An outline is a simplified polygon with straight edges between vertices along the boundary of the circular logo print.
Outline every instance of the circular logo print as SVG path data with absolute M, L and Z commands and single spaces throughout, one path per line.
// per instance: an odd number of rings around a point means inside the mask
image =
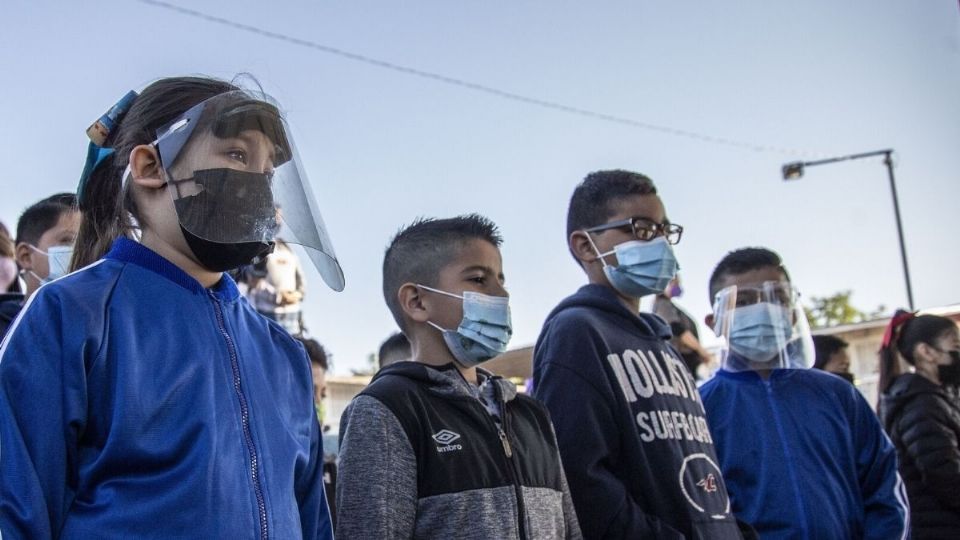
M 682 463 L 679 474 L 679 482 L 684 495 L 691 506 L 715 519 L 726 519 L 730 511 L 730 501 L 723 483 L 720 469 L 706 454 L 698 453 L 687 456 Z

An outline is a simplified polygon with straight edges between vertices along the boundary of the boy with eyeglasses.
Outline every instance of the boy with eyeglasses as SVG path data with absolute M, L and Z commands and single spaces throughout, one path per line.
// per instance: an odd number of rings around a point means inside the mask
M 897 470 L 896 452 L 870 407 L 854 386 L 819 370 L 809 369 L 814 363 L 814 346 L 799 297 L 778 254 L 763 248 L 745 248 L 728 253 L 714 269 L 708 285 L 715 310 L 705 321 L 722 339 L 721 370 L 700 388 L 735 516 L 750 523 L 764 539 L 821 538 L 906 539 L 908 507 L 905 491 Z
M 657 316 L 639 312 L 640 297 L 662 292 L 678 270 L 672 248 L 680 239 L 683 228 L 670 222 L 653 182 L 642 174 L 620 170 L 592 172 L 575 190 L 568 209 L 567 232 L 568 248 L 590 282 L 558 305 L 547 318 L 534 351 L 534 395 L 545 403 L 551 414 L 576 511 L 585 538 L 709 538 L 716 539 L 741 538 L 741 531 L 733 515 L 696 385 L 682 358 L 669 344 L 671 327 Z

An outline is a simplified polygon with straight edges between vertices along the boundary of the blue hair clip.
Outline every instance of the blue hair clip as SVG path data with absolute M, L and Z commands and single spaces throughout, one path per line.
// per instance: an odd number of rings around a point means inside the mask
M 130 108 L 138 95 L 135 91 L 129 91 L 95 122 L 88 128 L 86 132 L 90 140 L 88 147 L 86 162 L 78 184 L 77 193 L 79 204 L 84 205 L 83 196 L 87 182 L 95 170 L 108 158 L 114 154 L 114 149 L 104 146 L 110 134 Z

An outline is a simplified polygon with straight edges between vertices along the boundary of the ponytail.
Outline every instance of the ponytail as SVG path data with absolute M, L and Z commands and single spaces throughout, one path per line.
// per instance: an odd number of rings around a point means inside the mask
M 880 360 L 879 373 L 879 389 L 881 393 L 886 392 L 893 381 L 903 373 L 897 350 L 902 327 L 915 317 L 914 313 L 899 309 L 895 314 L 886 328 L 879 353 Z
M 114 163 L 116 154 L 106 157 L 106 162 L 100 165 L 92 174 L 78 195 L 82 201 L 80 207 L 82 218 L 71 262 L 71 271 L 87 266 L 105 255 L 114 241 L 121 236 L 126 237 L 132 236 L 132 224 L 128 207 L 123 202 L 127 190 L 122 187 L 120 177 L 123 172 Z
M 142 224 L 129 183 L 125 183 L 123 176 L 129 163 L 130 153 L 135 147 L 153 142 L 158 130 L 194 106 L 214 96 L 240 89 L 229 82 L 203 77 L 176 77 L 159 80 L 146 87 L 139 96 L 130 92 L 87 131 L 92 141 L 87 163 L 78 187 L 78 196 L 82 218 L 71 264 L 71 271 L 84 267 L 103 257 L 118 237 L 132 238 L 137 228 Z

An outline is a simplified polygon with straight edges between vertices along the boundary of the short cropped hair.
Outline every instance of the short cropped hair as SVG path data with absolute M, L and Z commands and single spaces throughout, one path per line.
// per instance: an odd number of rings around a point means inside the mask
M 842 339 L 831 335 L 817 335 L 813 337 L 815 353 L 815 360 L 814 367 L 818 369 L 823 369 L 830 359 L 832 355 L 848 347 L 849 343 Z
M 567 217 L 567 239 L 575 231 L 603 224 L 616 212 L 612 203 L 626 197 L 638 195 L 656 195 L 657 191 L 653 181 L 643 174 L 619 169 L 596 171 L 588 174 L 575 189 L 569 203 Z
M 390 336 L 380 345 L 378 353 L 378 361 L 380 370 L 386 366 L 397 362 L 411 359 L 411 346 L 409 341 L 403 333 L 396 332 Z
M 407 282 L 432 286 L 436 283 L 440 270 L 451 262 L 468 241 L 476 239 L 484 240 L 499 248 L 502 243 L 502 238 L 496 225 L 487 218 L 474 213 L 445 219 L 420 218 L 401 230 L 394 236 L 386 250 L 383 265 L 383 294 L 388 307 L 401 330 L 406 330 L 406 325 L 397 295 L 399 288 Z
M 318 341 L 300 336 L 294 336 L 303 345 L 312 364 L 327 371 L 329 370 L 329 366 L 328 357 L 324 348 Z
M 773 267 L 782 271 L 787 281 L 791 281 L 789 275 L 779 255 L 773 251 L 762 247 L 748 247 L 729 252 L 714 269 L 709 280 L 709 294 L 711 305 L 720 287 L 720 282 L 729 276 L 733 276 L 768 267 Z
M 25 242 L 32 245 L 36 245 L 43 234 L 56 225 L 59 220 L 64 213 L 78 210 L 76 194 L 64 192 L 46 198 L 27 208 L 20 216 L 17 224 L 16 237 L 16 243 Z

